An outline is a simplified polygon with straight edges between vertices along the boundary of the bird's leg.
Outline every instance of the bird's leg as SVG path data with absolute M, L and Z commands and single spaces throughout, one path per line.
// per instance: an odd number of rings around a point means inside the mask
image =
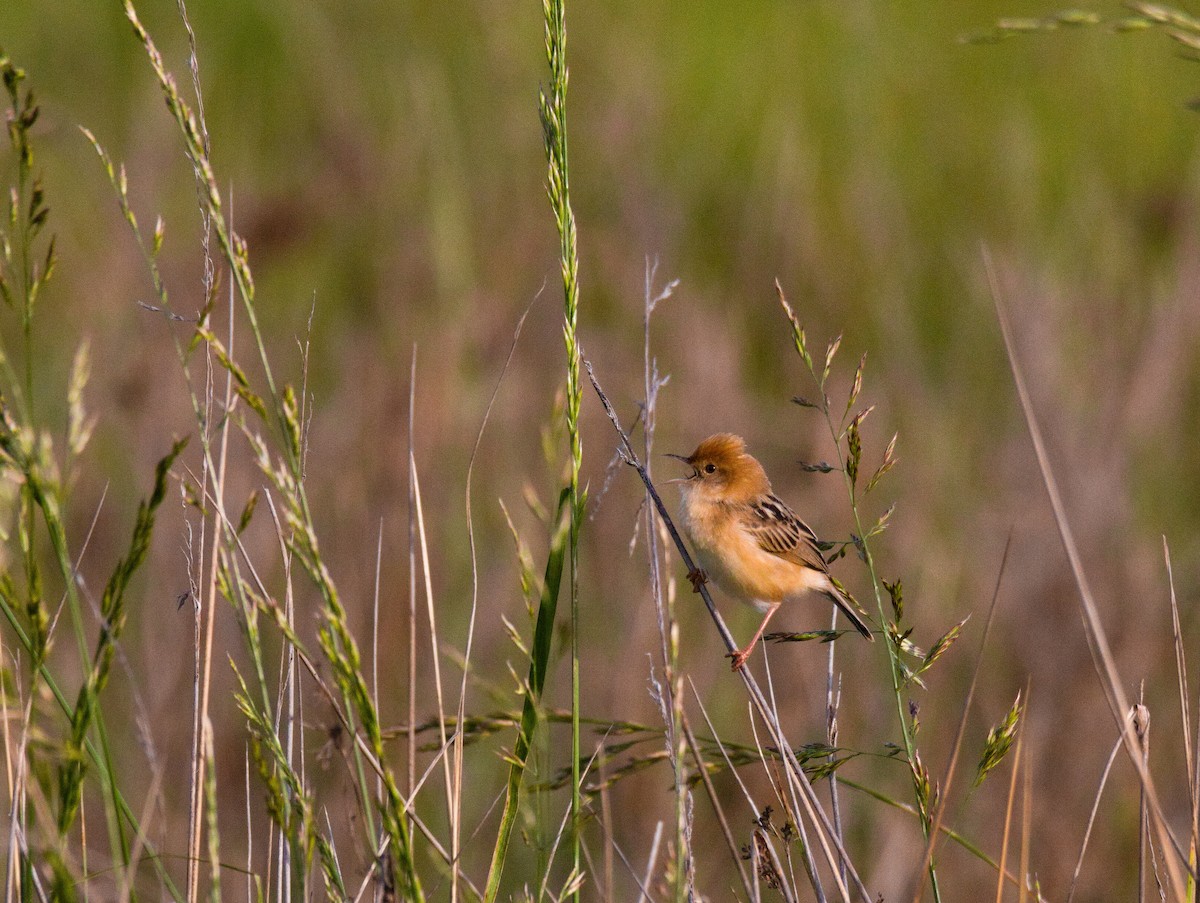
M 760 640 L 768 623 L 779 608 L 780 604 L 776 604 L 767 611 L 757 631 L 748 645 L 743 649 L 727 654 L 727 657 L 732 659 L 732 670 L 737 671 L 742 668 Z
M 708 582 L 708 577 L 703 569 L 696 567 L 687 573 L 687 578 L 692 585 L 694 593 L 700 593 L 700 587 Z

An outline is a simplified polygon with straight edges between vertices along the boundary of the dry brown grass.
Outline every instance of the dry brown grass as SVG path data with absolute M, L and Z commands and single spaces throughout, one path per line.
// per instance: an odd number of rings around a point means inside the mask
M 1182 108 L 1194 73 L 1151 41 L 1091 32 L 976 48 L 951 39 L 988 22 L 853 3 L 800 20 L 792 8 L 651 10 L 632 4 L 580 10 L 572 26 L 572 188 L 580 224 L 583 341 L 625 423 L 645 394 L 643 257 L 654 253 L 681 283 L 650 324 L 650 348 L 668 382 L 657 399 L 654 448 L 679 451 L 719 428 L 745 433 L 787 497 L 831 539 L 855 530 L 838 475 L 809 475 L 794 465 L 834 455 L 819 423 L 788 400 L 808 391 L 770 287 L 778 275 L 817 344 L 845 332 L 829 395 L 844 399 L 861 353 L 869 351 L 862 442 L 874 462 L 897 430 L 899 461 L 863 514 L 868 522 L 896 503 L 887 532 L 874 542 L 881 578 L 902 578 L 912 641 L 924 649 L 968 613 L 964 637 L 906 697 L 918 703 L 919 743 L 930 779 L 944 782 L 1006 536 L 1013 543 L 943 823 L 1016 872 L 1027 862 L 1047 898 L 1134 896 L 1141 782 L 1127 754 L 1110 771 L 1077 884 L 1072 876 L 1122 712 L 1104 693 L 1144 694 L 1155 725 L 1149 769 L 1166 825 L 1186 849 L 1195 819 L 1194 709 L 1180 711 L 1177 650 L 1189 648 L 1200 546 L 1196 539 L 1197 262 L 1193 119 Z M 501 498 L 540 575 L 550 532 L 528 497 L 551 509 L 563 476 L 561 315 L 552 292 L 534 302 L 473 460 L 474 573 L 463 501 L 473 446 L 523 308 L 558 272 L 531 93 L 540 80 L 537 11 L 471 10 L 454 26 L 365 6 L 323 23 L 283 6 L 234 15 L 227 31 L 194 9 L 217 181 L 250 248 L 265 346 L 279 384 L 309 385 L 304 471 L 314 531 L 367 667 L 376 665 L 386 758 L 405 776 L 409 692 L 422 722 L 437 711 L 431 649 L 442 652 L 443 707 L 469 717 L 511 712 L 527 665 L 501 620 L 529 640 L 529 615 Z M 197 429 L 170 339 L 189 330 L 135 305 L 155 296 L 92 151 L 73 126 L 82 121 L 129 171 L 131 204 L 148 233 L 161 210 L 167 234 L 158 262 L 177 309 L 190 315 L 204 302 L 193 180 L 136 41 L 99 11 L 84 33 L 46 3 L 0 8 L 0 43 L 28 68 L 43 107 L 34 138 L 53 210 L 61 266 L 41 298 L 32 354 L 38 364 L 40 423 L 62 436 L 71 359 L 82 335 L 91 340 L 92 378 L 82 398 L 98 425 L 71 485 L 64 521 L 84 586 L 97 595 L 125 550 L 136 507 L 172 437 Z M 758 757 L 743 686 L 723 668 L 720 636 L 690 593 L 672 599 L 678 652 L 665 643 L 646 576 L 642 486 L 621 468 L 597 506 L 615 434 L 589 394 L 579 414 L 592 507 L 581 534 L 579 634 L 584 764 L 591 783 L 598 822 L 585 828 L 585 898 L 671 897 L 677 849 L 690 838 L 698 891 L 715 900 L 763 879 L 763 859 L 746 860 L 743 883 L 709 799 L 720 800 L 734 845 L 778 860 L 788 888 L 808 885 L 794 847 L 755 821 L 773 804 L 772 830 L 783 832 L 787 780 Z M 251 895 L 236 867 L 278 877 L 259 784 L 247 792 L 246 731 L 226 653 L 245 669 L 244 616 L 222 601 L 212 606 L 212 784 L 189 782 L 195 621 L 175 600 L 193 584 L 183 548 L 197 516 L 172 494 L 162 509 L 103 700 L 117 786 L 126 787 L 151 848 L 185 856 L 190 799 L 215 793 L 228 899 Z M 839 643 L 838 746 L 865 752 L 839 768 L 839 814 L 849 854 L 867 889 L 896 899 L 912 895 L 927 845 L 916 820 L 857 788 L 912 804 L 910 771 L 878 755 L 900 735 L 883 657 Z M 371 871 L 359 772 L 329 662 L 299 677 L 297 755 L 353 894 Z M 414 762 L 422 824 L 447 848 L 459 837 L 462 875 L 479 886 L 488 870 L 512 721 L 462 747 L 463 786 L 428 747 Z M 27 751 L 52 768 L 64 724 L 43 697 L 29 697 L 28 660 L 4 631 L 8 787 L 27 786 L 30 816 L 42 825 L 55 797 L 17 779 Z M 826 650 L 804 642 L 767 649 L 780 731 L 796 745 L 828 743 Z M 292 577 L 265 499 L 238 544 L 276 600 L 293 599 L 297 640 L 316 651 L 324 610 L 318 586 Z M 1006 288 L 1014 351 L 1045 434 L 1044 464 L 1061 480 L 1061 512 L 1052 513 L 1010 381 L 976 246 L 988 239 Z M 563 790 L 535 793 L 507 873 L 511 892 L 546 875 L 557 894 L 568 870 L 542 869 L 536 844 L 552 845 L 567 806 Z M 100 895 L 118 895 L 129 875 L 110 870 L 102 797 L 85 785 L 86 844 L 72 832 L 65 862 Z M 967 789 L 985 737 L 1026 685 L 1020 769 Z M 944 900 L 994 896 L 996 870 L 945 839 L 934 855 Z M 1108 635 L 1116 678 L 1098 682 L 1058 531 L 1068 522 L 1095 601 L 1091 636 Z M 235 430 L 223 469 L 231 520 L 266 480 Z M 428 572 L 410 564 L 407 418 L 412 384 L 412 459 L 421 480 Z M 415 684 L 409 682 L 409 581 L 428 579 L 439 628 L 431 638 L 421 602 Z M 566 728 L 550 717 L 535 751 L 538 780 L 552 781 L 568 763 Z M 697 737 L 663 745 L 664 709 L 647 689 L 652 667 Z M 187 37 L 173 17 L 151 10 L 171 68 L 188 80 Z M 431 898 L 449 898 L 452 882 L 431 842 L 418 838 L 418 866 Z M 686 747 L 681 769 L 694 776 L 695 752 L 717 769 L 683 806 L 667 761 Z M 569 657 L 559 628 L 545 708 L 568 710 Z M 71 636 L 60 633 L 51 660 L 64 685 L 77 689 L 82 671 Z M 1161 833 L 1152 835 L 1163 886 L 1178 897 L 1181 878 Z M 242 323 L 233 345 L 253 387 L 265 382 Z M 834 571 L 861 598 L 872 583 L 851 554 Z M 20 362 L 20 328 L 5 309 L 0 324 L 6 354 Z M 460 669 L 474 592 L 480 601 L 467 678 Z M 282 641 L 267 629 L 262 642 L 274 686 Z M 715 600 L 738 637 L 753 620 Z M 796 613 L 780 629 L 819 629 L 824 619 Z M 160 896 L 152 866 L 128 886 Z M 19 577 L 17 530 L 1 563 Z M 1177 586 L 1169 586 L 1160 547 L 1169 538 Z M 179 480 L 205 466 L 194 441 Z M 196 861 L 195 888 L 206 889 L 210 865 Z M 98 621 L 85 617 L 85 645 L 95 646 Z M 13 526 L 13 481 L 1 501 Z M 186 887 L 178 857 L 165 866 Z M 224 301 L 212 324 L 225 337 Z

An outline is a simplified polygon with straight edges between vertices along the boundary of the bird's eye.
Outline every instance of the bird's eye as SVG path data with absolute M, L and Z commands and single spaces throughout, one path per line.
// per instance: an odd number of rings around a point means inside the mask
M 704 466 L 704 472 L 708 474 L 713 474 L 717 471 L 716 465 L 710 462 Z

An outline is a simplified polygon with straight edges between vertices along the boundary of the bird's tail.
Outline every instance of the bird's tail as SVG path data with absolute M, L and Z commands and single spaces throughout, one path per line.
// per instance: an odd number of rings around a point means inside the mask
M 856 604 L 845 590 L 837 584 L 831 578 L 826 593 L 838 607 L 859 633 L 867 640 L 873 642 L 874 637 L 869 627 L 856 610 Z

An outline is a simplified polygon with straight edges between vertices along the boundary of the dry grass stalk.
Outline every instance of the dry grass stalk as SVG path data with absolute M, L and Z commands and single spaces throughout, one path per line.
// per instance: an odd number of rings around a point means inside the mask
M 915 888 L 911 903 L 919 903 L 929 865 L 933 858 L 949 799 L 968 716 L 974 696 L 982 663 L 984 651 L 993 623 L 1012 540 L 1011 530 L 1006 539 L 987 616 L 981 638 L 971 679 L 956 732 L 951 754 L 941 785 L 942 789 L 934 813 L 930 835 L 927 841 L 922 863 L 915 876 Z
M 816 830 L 817 841 L 844 899 L 850 899 L 850 893 L 839 877 L 839 857 L 847 862 L 850 882 L 863 900 L 871 903 L 871 897 L 857 874 L 828 817 L 816 796 L 807 777 L 796 758 L 776 717 L 749 669 L 742 668 L 739 673 L 748 691 L 752 705 L 771 731 L 771 742 L 783 754 L 789 780 L 799 796 L 800 808 Z M 695 565 L 627 435 L 622 428 L 615 412 L 597 380 L 590 362 L 584 360 L 584 366 L 606 413 L 618 434 L 624 459 L 635 468 L 650 493 L 659 514 L 669 531 L 684 564 L 690 571 Z M 727 649 L 732 652 L 738 648 L 718 611 L 706 587 L 700 585 L 700 594 Z M 816 873 L 814 865 L 809 862 L 806 866 L 810 874 Z M 809 848 L 806 844 L 805 855 L 810 856 Z
M 1018 395 L 1060 536 L 1067 554 L 1079 596 L 1093 662 L 1113 718 L 1122 734 L 1127 754 L 1138 774 L 1152 814 L 1154 830 L 1164 851 L 1172 850 L 1175 856 L 1164 856 L 1172 895 L 1182 901 L 1186 895 L 1182 869 L 1195 874 L 1195 869 L 1171 831 L 1164 814 L 1151 776 L 1143 761 L 1134 729 L 1123 715 L 1130 707 L 1082 562 L 1049 459 L 1015 350 L 1012 333 L 999 282 L 990 254 L 985 246 L 983 257 L 993 301 Z

